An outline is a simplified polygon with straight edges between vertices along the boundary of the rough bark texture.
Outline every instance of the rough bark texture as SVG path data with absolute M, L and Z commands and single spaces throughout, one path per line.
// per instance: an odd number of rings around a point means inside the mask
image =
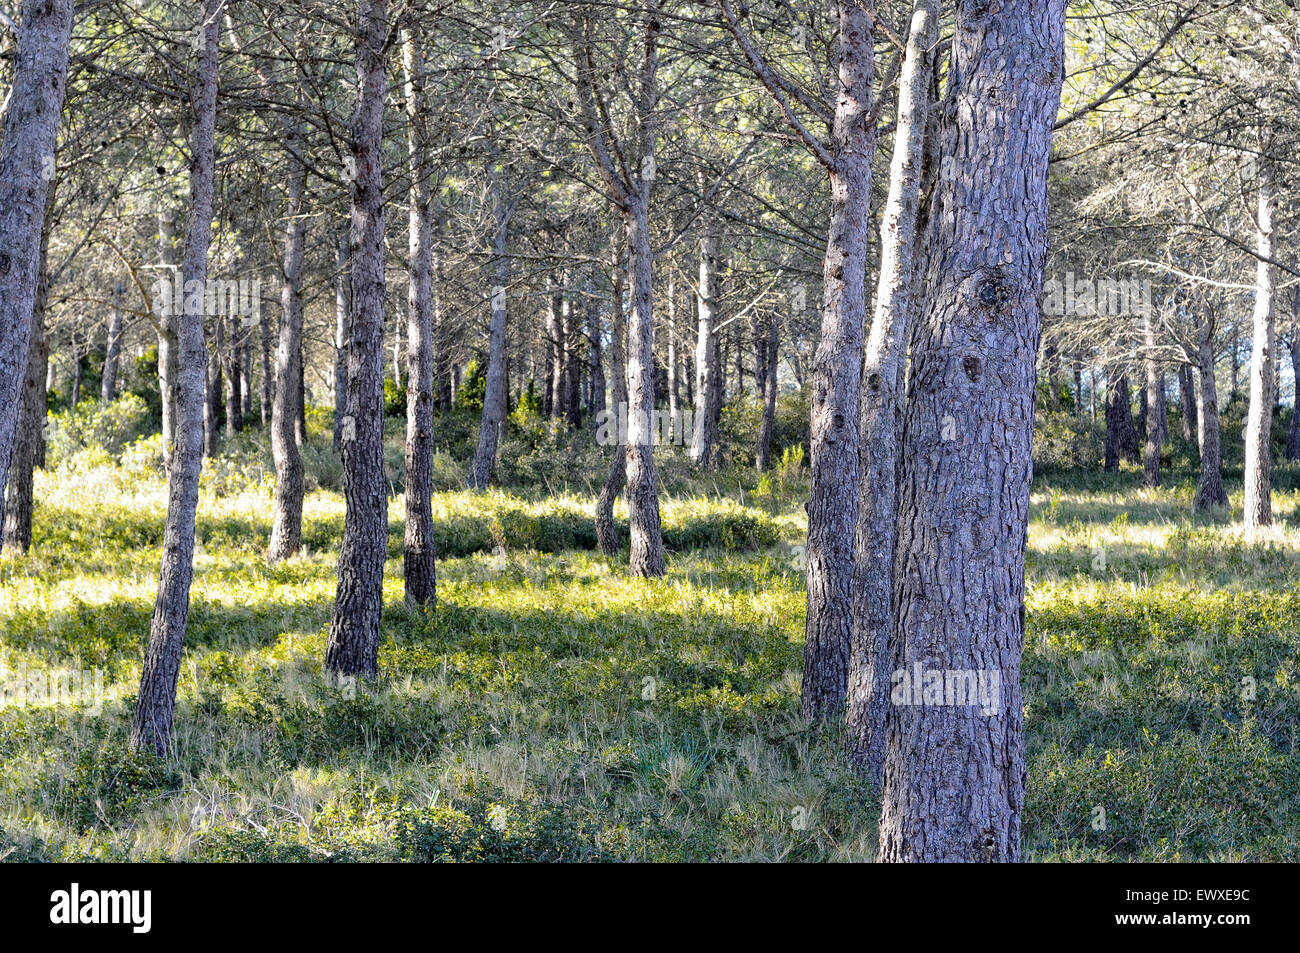
M 49 282 L 47 255 L 50 217 L 55 191 L 53 184 L 47 194 L 46 227 L 42 228 L 38 285 L 34 303 L 26 367 L 20 395 L 21 403 L 4 502 L 2 550 L 26 553 L 31 546 L 34 503 L 34 471 L 42 456 L 47 408 L 47 391 L 45 384 L 48 369 L 49 345 L 45 329 Z
M 870 121 L 874 69 L 873 4 L 839 0 L 837 48 L 838 78 L 831 135 L 833 163 L 829 169 L 831 203 L 827 245 L 824 258 L 821 333 L 812 370 L 810 461 L 811 484 L 808 508 L 807 567 L 807 613 L 801 704 L 806 717 L 819 720 L 837 717 L 843 710 L 847 690 L 852 636 L 854 553 L 860 483 L 859 435 L 862 352 L 866 322 L 865 278 L 872 178 L 871 165 L 876 146 L 875 123 Z
M 1063 74 L 1064 0 L 1007 0 L 1001 5 L 969 4 L 959 8 L 941 130 L 943 160 L 923 260 L 927 293 L 911 334 L 911 366 L 900 485 L 895 596 L 894 671 L 923 669 L 984 674 L 988 704 L 905 704 L 905 695 L 889 711 L 880 832 L 880 859 L 887 861 L 1018 861 L 1025 786 L 1020 664 L 1024 635 L 1024 578 L 1042 270 L 1047 251 L 1047 165 Z
M 617 255 L 613 264 L 611 327 L 611 338 L 609 350 L 612 405 L 616 413 L 627 406 L 627 385 L 625 369 L 625 356 L 624 284 L 621 255 Z M 605 555 L 611 557 L 618 553 L 621 543 L 613 515 L 614 502 L 623 490 L 626 480 L 626 454 L 622 447 L 616 446 L 606 478 L 598 495 L 595 522 L 598 545 Z
M 3 520 L 5 490 L 21 405 L 20 392 L 24 380 L 40 269 L 41 248 L 47 196 L 53 174 L 59 124 L 64 100 L 73 5 L 72 0 L 24 0 L 13 75 L 0 150 L 0 524 Z
M 1117 472 L 1121 458 L 1133 460 L 1138 440 L 1130 405 L 1130 391 L 1127 376 L 1113 367 L 1107 369 L 1106 404 L 1106 432 L 1104 469 L 1109 472 Z
M 506 289 L 510 274 L 510 260 L 507 254 L 511 206 L 507 203 L 503 184 L 498 180 L 495 185 L 498 190 L 493 252 L 495 261 L 495 280 L 492 292 L 488 364 L 483 407 L 476 450 L 469 477 L 469 486 L 474 489 L 486 489 L 493 479 L 500 437 L 507 410 L 506 347 L 507 322 Z
M 204 428 L 204 456 L 209 459 L 217 454 L 218 421 L 221 407 L 221 365 L 220 356 L 225 347 L 225 328 L 224 321 L 219 315 L 212 323 L 213 328 L 212 335 L 216 358 L 207 364 L 203 418 Z
M 1229 501 L 1222 481 L 1219 416 L 1213 346 L 1213 324 L 1207 322 L 1198 350 L 1198 372 L 1200 380 L 1198 418 L 1200 425 L 1200 447 L 1201 469 L 1194 501 L 1194 512 L 1203 513 L 1213 509 L 1228 506 Z
M 775 313 L 767 316 L 765 340 L 760 343 L 764 350 L 763 373 L 761 382 L 762 412 L 757 440 L 755 458 L 756 469 L 760 472 L 766 471 L 770 465 L 771 448 L 778 392 L 779 345 L 780 323 Z
M 1252 351 L 1249 372 L 1249 402 L 1244 434 L 1245 446 L 1243 524 L 1247 537 L 1272 523 L 1271 496 L 1271 426 L 1274 401 L 1274 268 L 1269 262 L 1275 255 L 1276 241 L 1273 220 L 1274 204 L 1271 166 L 1266 160 L 1259 163 L 1259 180 L 1256 218 L 1258 255 L 1253 313 Z
M 408 127 L 408 157 L 411 186 L 409 194 L 408 237 L 409 261 L 407 355 L 407 424 L 405 458 L 405 520 L 403 564 L 405 600 L 408 605 L 432 607 L 436 601 L 436 549 L 432 512 L 434 371 L 432 278 L 433 272 L 433 196 L 429 155 L 428 108 L 422 38 L 418 26 L 408 25 L 404 31 L 403 56 Z
M 897 531 L 897 477 L 908 328 L 910 320 L 919 196 L 928 113 L 931 66 L 930 50 L 937 30 L 938 0 L 916 0 L 899 85 L 898 121 L 890 172 L 889 191 L 881 223 L 881 261 L 874 314 L 866 345 L 860 423 L 862 472 L 856 542 L 856 576 L 854 584 L 853 626 L 846 714 L 852 757 L 878 783 L 883 769 L 892 651 L 891 646 L 893 569 Z
M 158 591 L 130 736 L 131 746 L 166 755 L 170 744 L 177 682 L 188 616 L 197 505 L 203 446 L 203 406 L 207 359 L 203 328 L 203 304 L 186 297 L 186 304 L 175 317 L 176 367 L 176 440 L 169 480 L 169 497 Z M 191 95 L 193 125 L 190 136 L 190 201 L 180 278 L 205 286 L 213 207 L 215 162 L 214 145 L 218 74 L 221 0 L 204 0 L 199 8 L 197 64 Z
M 352 218 L 350 239 L 351 333 L 349 338 L 347 396 L 342 449 L 346 510 L 343 541 L 338 566 L 338 588 L 326 654 L 326 669 L 340 675 L 375 676 L 383 597 L 382 586 L 387 538 L 387 487 L 383 455 L 384 306 L 385 293 L 382 152 L 385 88 L 384 48 L 388 26 L 386 0 L 359 0 L 356 46 L 357 97 L 350 123 L 351 202 Z
M 304 311 L 302 289 L 307 222 L 305 204 L 307 169 L 299 157 L 304 146 L 300 121 L 292 120 L 285 123 L 286 156 L 289 168 L 285 208 L 283 248 L 281 268 L 281 319 L 276 353 L 275 374 L 281 385 L 277 387 L 273 399 L 271 430 L 272 453 L 276 472 L 273 524 L 267 557 L 274 562 L 297 554 L 300 547 L 304 485 L 304 466 L 296 434 L 300 395 L 299 387 L 286 384 L 298 380 L 302 370 L 302 342 Z

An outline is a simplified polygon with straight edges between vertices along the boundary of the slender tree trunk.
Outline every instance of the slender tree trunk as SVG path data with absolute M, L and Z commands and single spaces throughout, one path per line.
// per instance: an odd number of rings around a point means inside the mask
M 204 456 L 209 459 L 217 454 L 217 436 L 221 399 L 221 355 L 225 348 L 225 334 L 224 321 L 219 314 L 213 322 L 215 359 L 207 362 L 203 419 L 204 429 Z
M 176 436 L 177 404 L 177 321 L 175 287 L 179 284 L 181 290 L 180 299 L 184 300 L 184 280 L 180 268 L 175 265 L 176 242 L 174 212 L 166 198 L 160 200 L 158 212 L 159 240 L 159 255 L 162 277 L 155 284 L 154 307 L 157 323 L 158 371 L 161 407 L 161 431 L 164 463 L 169 473 Z
M 387 485 L 383 456 L 384 306 L 385 296 L 384 202 L 382 177 L 384 109 L 386 86 L 384 51 L 388 27 L 387 0 L 359 0 L 356 39 L 357 96 L 351 120 L 351 329 L 348 352 L 347 412 L 343 430 L 343 461 L 346 510 L 343 541 L 338 566 L 338 588 L 326 656 L 326 669 L 341 676 L 376 676 L 383 594 L 382 586 L 387 544 Z
M 595 422 L 598 415 L 606 409 L 606 388 L 607 384 L 603 364 L 602 332 L 600 310 L 594 295 L 594 288 L 588 286 L 586 300 L 587 333 L 589 340 L 589 352 L 591 391 L 590 410 L 594 426 L 598 426 Z
M 470 488 L 484 490 L 492 483 L 501 432 L 507 408 L 506 349 L 507 339 L 507 305 L 506 290 L 510 275 L 510 260 L 507 254 L 509 227 L 512 207 L 508 202 L 504 182 L 498 177 L 494 185 L 498 189 L 494 240 L 495 282 L 492 291 L 489 351 L 486 386 L 478 440 L 469 480 Z
M 59 125 L 64 100 L 73 0 L 25 0 L 22 6 L 20 30 L 0 148 L 0 525 L 3 521 L 5 491 L 21 405 L 20 394 L 25 374 L 40 268 L 40 252 L 48 191 L 53 175 Z
M 34 503 L 34 472 L 42 454 L 47 408 L 47 390 L 45 386 L 49 352 L 45 326 L 49 286 L 47 251 L 56 185 L 51 184 L 46 197 L 45 226 L 42 230 L 37 290 L 34 301 L 31 332 L 24 378 L 19 398 L 21 403 L 3 510 L 3 535 L 0 548 L 25 554 L 31 546 Z
M 667 312 L 666 334 L 667 338 L 667 392 L 670 426 L 671 430 L 670 442 L 680 445 L 684 438 L 682 431 L 679 381 L 680 373 L 680 364 L 677 347 L 675 282 L 673 273 L 670 271 L 665 297 Z
M 581 335 L 576 304 L 572 296 L 567 296 L 562 310 L 564 334 L 566 345 L 565 368 L 565 406 L 567 426 L 572 430 L 581 428 L 581 409 L 580 402 L 581 380 L 581 364 L 579 358 L 579 344 Z
M 878 784 L 883 770 L 892 655 L 890 637 L 893 624 L 893 569 L 897 531 L 897 477 L 908 329 L 910 324 L 919 197 L 929 106 L 931 51 L 937 30 L 939 0 L 916 0 L 900 79 L 897 129 L 891 165 L 889 192 L 881 224 L 881 260 L 875 310 L 866 346 L 860 424 L 862 477 L 856 539 L 856 577 L 854 582 L 853 633 L 846 714 L 853 757 Z
M 1144 485 L 1149 488 L 1158 488 L 1161 482 L 1160 459 L 1165 427 L 1161 425 L 1166 415 L 1163 374 L 1155 358 L 1155 333 L 1150 314 L 1144 315 L 1144 327 L 1145 347 L 1144 364 L 1148 410 L 1147 432 L 1144 451 Z
M 1198 433 L 1199 428 L 1195 390 L 1193 379 L 1193 370 L 1190 364 L 1182 364 L 1179 369 L 1179 384 L 1182 419 L 1183 439 L 1199 452 L 1199 444 Z
M 177 683 L 188 616 L 203 434 L 203 401 L 207 359 L 203 329 L 203 303 L 186 297 L 186 304 L 175 317 L 178 375 L 176 379 L 177 405 L 175 456 L 169 475 L 169 498 L 158 592 L 131 731 L 131 745 L 165 755 L 170 743 Z M 215 162 L 214 143 L 217 96 L 221 0 L 203 0 L 199 8 L 197 67 L 191 98 L 194 121 L 190 137 L 190 200 L 181 278 L 205 288 L 213 206 Z
M 305 206 L 307 168 L 299 158 L 303 145 L 303 128 L 300 120 L 294 119 L 285 123 L 286 152 L 289 168 L 286 197 L 282 264 L 281 317 L 276 355 L 276 378 L 280 383 L 274 394 L 271 427 L 272 454 L 276 472 L 273 525 L 267 559 L 278 561 L 294 556 L 300 548 L 304 484 L 304 468 L 296 432 L 299 415 L 300 390 L 297 384 L 302 371 L 302 341 L 304 314 L 302 290 L 307 223 Z
M 105 352 L 105 358 L 101 386 L 101 401 L 106 404 L 113 402 L 117 396 L 117 385 L 123 330 L 122 300 L 125 293 L 125 283 L 119 279 L 115 284 L 109 318 Z
M 403 54 L 408 125 L 408 156 L 411 185 L 409 197 L 408 242 L 410 273 L 408 288 L 407 409 L 404 562 L 405 598 L 407 605 L 432 607 L 436 601 L 436 547 L 432 514 L 434 367 L 432 278 L 433 274 L 433 191 L 429 161 L 428 105 L 421 32 L 416 24 L 404 28 Z
M 835 146 L 835 164 L 830 170 L 831 211 L 823 270 L 821 337 L 813 360 L 811 405 L 810 498 L 808 505 L 807 572 L 807 614 L 801 703 L 804 716 L 817 721 L 836 717 L 843 711 L 848 683 L 852 631 L 855 533 L 858 519 L 860 476 L 860 427 L 862 351 L 866 326 L 866 270 L 873 159 L 876 147 L 876 126 L 870 120 L 874 66 L 872 5 L 839 0 L 838 39 L 839 82 L 831 138 Z
M 709 217 L 699 243 L 699 271 L 697 297 L 697 315 L 695 408 L 691 449 L 691 459 L 696 466 L 706 469 L 713 467 L 716 461 L 716 424 L 715 405 L 721 404 L 722 388 L 719 337 L 715 330 L 718 323 L 718 258 L 721 240 L 715 219 Z
M 1213 323 L 1207 320 L 1198 351 L 1198 371 L 1200 379 L 1198 418 L 1200 426 L 1200 447 L 1201 469 L 1194 501 L 1194 513 L 1203 513 L 1215 508 L 1228 507 L 1229 501 L 1223 485 L 1221 469 L 1220 428 L 1213 346 Z
M 780 324 L 776 314 L 772 313 L 767 316 L 765 340 L 760 343 L 764 351 L 763 372 L 761 381 L 763 405 L 755 457 L 756 469 L 760 472 L 766 471 L 770 465 L 772 434 L 774 429 L 778 390 L 779 344 Z
M 625 363 L 625 346 L 624 287 L 621 248 L 613 260 L 612 283 L 611 341 L 609 346 L 611 395 L 616 429 L 621 429 L 618 416 L 626 413 L 628 396 Z M 606 478 L 598 495 L 595 522 L 598 544 L 602 552 L 609 558 L 618 554 L 621 543 L 613 515 L 614 502 L 623 490 L 626 482 L 627 456 L 623 447 L 616 444 L 615 449 Z
M 241 380 L 240 343 L 242 332 L 241 324 L 242 318 L 239 314 L 232 312 L 228 348 L 221 353 L 223 374 L 225 378 L 226 416 L 226 437 L 232 438 L 243 429 L 243 390 Z
M 887 861 L 1019 861 L 1025 778 L 1020 661 L 1024 637 L 1024 577 L 1041 286 L 1047 239 L 1047 169 L 1063 74 L 1065 0 L 1007 0 L 1000 6 L 959 6 L 953 42 L 950 87 L 941 128 L 942 156 L 962 158 L 939 177 L 923 263 L 927 293 L 911 335 L 911 366 L 900 485 L 895 585 L 894 672 L 927 670 L 967 672 L 984 686 L 976 698 L 895 697 L 889 712 L 880 831 L 880 859 Z
M 1274 207 L 1272 169 L 1268 161 L 1260 160 L 1257 219 L 1257 252 L 1261 259 L 1257 262 L 1253 318 L 1252 353 L 1249 374 L 1249 403 L 1245 431 L 1245 459 L 1243 525 L 1248 538 L 1262 528 L 1272 525 L 1271 494 L 1271 423 L 1275 398 L 1274 377 L 1274 303 L 1275 286 L 1274 269 L 1270 262 L 1276 252 L 1276 238 L 1273 221 Z
M 335 281 L 335 311 L 336 315 L 334 376 L 335 382 L 335 406 L 333 443 L 336 450 L 341 451 L 342 444 L 343 420 L 346 414 L 347 372 L 347 355 L 350 332 L 350 314 L 348 266 L 349 252 L 347 231 L 341 231 L 338 237 L 337 262 L 338 271 Z
M 261 383 L 261 399 L 260 416 L 263 429 L 268 429 L 272 421 L 275 386 L 271 340 L 272 336 L 269 316 L 259 301 L 257 309 L 257 319 L 260 345 Z
M 1300 332 L 1300 289 L 1297 289 L 1292 298 L 1292 330 L 1288 344 L 1296 395 L 1293 402 L 1286 452 L 1286 460 L 1293 461 L 1300 459 Z

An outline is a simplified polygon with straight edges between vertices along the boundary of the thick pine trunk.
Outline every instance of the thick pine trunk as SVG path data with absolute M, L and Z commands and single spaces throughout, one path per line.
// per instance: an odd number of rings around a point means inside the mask
M 5 490 L 22 401 L 20 395 L 25 376 L 34 309 L 39 281 L 42 236 L 65 91 L 73 0 L 25 0 L 0 148 L 0 525 L 3 521 Z
M 50 214 L 54 203 L 55 187 L 52 183 L 47 195 L 46 227 L 42 229 L 38 284 L 34 304 L 26 367 L 20 395 L 21 404 L 4 503 L 2 549 L 26 553 L 31 546 L 34 503 L 34 471 L 42 456 L 47 407 L 47 391 L 45 384 L 49 361 L 49 344 L 46 334 L 46 315 L 49 286 L 47 259 Z
M 408 118 L 408 159 L 412 185 L 409 192 L 408 245 L 410 268 L 408 289 L 407 406 L 404 555 L 403 560 L 405 599 L 407 605 L 432 607 L 436 601 L 436 547 L 432 514 L 434 367 L 432 275 L 433 271 L 433 200 L 429 152 L 428 109 L 422 39 L 418 26 L 408 26 L 404 31 L 403 54 L 406 85 L 405 94 Z
M 350 241 L 351 319 L 348 354 L 347 409 L 343 430 L 343 461 L 346 510 L 343 541 L 338 564 L 338 587 L 326 655 L 326 669 L 342 676 L 376 676 L 383 596 L 382 586 L 387 544 L 387 486 L 383 456 L 384 310 L 385 292 L 384 203 L 382 174 L 385 83 L 385 43 L 388 29 L 386 0 L 359 0 L 356 39 L 357 97 L 350 123 L 352 224 Z
M 860 429 L 862 474 L 856 541 L 853 628 L 846 715 L 853 757 L 877 783 L 883 767 L 890 680 L 893 570 L 897 532 L 897 476 L 908 328 L 910 324 L 919 198 L 929 106 L 931 51 L 937 29 L 938 0 L 916 0 L 899 87 L 898 123 L 891 165 L 889 191 L 881 225 L 881 261 L 874 316 L 866 343 Z
M 1198 435 L 1199 427 L 1194 382 L 1194 373 L 1191 364 L 1182 364 L 1179 369 L 1179 385 L 1182 416 L 1182 423 L 1183 439 L 1199 452 L 1199 439 Z
M 721 239 L 714 220 L 709 218 L 699 244 L 698 292 L 696 297 L 697 329 L 695 356 L 696 378 L 691 458 L 694 465 L 707 469 L 716 463 L 716 408 L 722 401 L 722 375 L 718 335 L 715 330 L 718 323 L 718 259 Z
M 1213 324 L 1207 324 L 1198 352 L 1198 372 L 1200 380 L 1198 416 L 1200 427 L 1200 447 L 1201 469 L 1194 501 L 1194 512 L 1201 513 L 1230 505 L 1222 482 L 1219 415 L 1213 348 Z
M 1268 161 L 1260 161 L 1257 210 L 1256 214 L 1258 255 L 1253 313 L 1252 352 L 1249 373 L 1249 402 L 1245 430 L 1245 454 L 1243 524 L 1248 537 L 1272 523 L 1271 496 L 1271 428 L 1274 400 L 1274 269 L 1270 262 L 1276 251 L 1276 238 L 1273 221 L 1274 206 L 1272 171 Z
M 189 610 L 196 514 L 203 446 L 203 404 L 207 360 L 203 327 L 203 303 L 186 297 L 186 304 L 175 317 L 176 368 L 176 441 L 169 476 L 169 497 L 158 592 L 131 731 L 131 746 L 164 755 L 169 749 L 178 676 Z M 215 162 L 214 143 L 217 96 L 221 0 L 204 0 L 199 8 L 197 67 L 192 93 L 193 125 L 190 137 L 190 203 L 180 278 L 205 288 L 213 208 Z
M 653 254 L 649 232 L 649 178 L 642 177 L 638 191 L 631 198 L 627 215 L 628 252 L 632 278 L 632 304 L 627 346 L 628 425 L 627 458 L 627 497 L 630 527 L 630 571 L 634 576 L 661 577 L 666 567 L 653 455 L 654 385 L 653 320 Z
M 307 169 L 298 157 L 303 146 L 302 125 L 290 119 L 285 128 L 287 159 L 290 165 L 285 207 L 285 226 L 282 263 L 281 316 L 275 366 L 276 380 L 282 383 L 274 393 L 271 426 L 272 453 L 276 472 L 273 524 L 268 554 L 269 560 L 278 561 L 295 555 L 300 548 L 304 485 L 304 467 L 296 432 L 299 415 L 300 389 L 284 382 L 297 382 L 302 371 L 302 342 L 304 311 L 302 291 L 307 222 L 305 204 Z
M 895 672 L 956 671 L 983 685 L 979 699 L 898 694 L 888 714 L 879 857 L 887 862 L 1018 861 L 1025 787 L 1020 661 L 1024 638 L 1024 578 L 1042 271 L 1047 251 L 1047 165 L 1063 75 L 1065 0 L 1007 0 L 1001 6 L 969 5 L 959 8 L 952 49 L 951 82 L 940 133 L 946 166 L 939 174 L 923 260 L 926 294 L 911 335 L 911 368 L 900 484 L 893 640 Z
M 813 360 L 810 456 L 811 487 L 808 506 L 807 569 L 807 615 L 801 700 L 804 716 L 818 720 L 836 717 L 843 711 L 847 689 L 852 636 L 854 553 L 860 483 L 859 439 L 862 353 L 866 324 L 866 268 L 873 158 L 876 146 L 875 124 L 870 121 L 874 65 L 872 9 L 849 0 L 839 0 L 837 50 L 839 77 L 832 131 L 834 165 L 829 171 L 831 209 L 823 271 L 821 337 Z
M 496 186 L 498 190 L 493 254 L 495 261 L 495 281 L 492 290 L 489 348 L 485 393 L 477 446 L 469 477 L 469 486 L 473 489 L 485 490 L 493 480 L 500 438 L 507 411 L 506 351 L 507 339 L 507 298 L 506 289 L 510 275 L 510 260 L 507 254 L 511 208 L 504 193 L 504 183 L 498 180 Z

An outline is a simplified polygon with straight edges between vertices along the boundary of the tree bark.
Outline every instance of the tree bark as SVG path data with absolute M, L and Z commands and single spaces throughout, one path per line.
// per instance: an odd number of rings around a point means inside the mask
M 281 318 L 276 355 L 275 375 L 279 384 L 274 393 L 271 427 L 272 452 L 276 475 L 273 524 L 267 559 L 278 561 L 294 556 L 300 548 L 304 484 L 304 468 L 297 435 L 301 396 L 298 384 L 302 371 L 302 341 L 304 314 L 302 289 L 307 222 L 305 204 L 307 169 L 300 157 L 305 144 L 301 120 L 286 120 L 284 131 L 289 172 L 286 192 L 281 285 Z
M 106 404 L 113 402 L 117 396 L 117 385 L 123 330 L 122 300 L 125 293 L 125 284 L 121 279 L 114 284 L 113 300 L 110 309 L 105 351 L 105 358 L 101 386 L 101 401 Z
M 627 412 L 627 381 L 625 367 L 625 351 L 624 284 L 621 251 L 615 255 L 612 270 L 611 339 L 609 348 L 611 395 L 616 427 L 618 426 L 618 415 Z M 618 553 L 621 543 L 613 515 L 614 502 L 625 487 L 627 458 L 624 449 L 616 444 L 608 472 L 597 499 L 595 522 L 598 544 L 603 554 L 611 558 Z
M 1193 374 L 1193 370 L 1190 364 L 1182 364 L 1179 369 L 1179 384 L 1182 419 L 1183 438 L 1199 453 L 1199 444 L 1198 433 L 1199 427 Z
M 24 380 L 40 269 L 40 252 L 48 192 L 53 175 L 60 119 L 64 100 L 72 19 L 73 0 L 24 0 L 12 81 L 0 147 L 0 524 L 2 524 L 5 492 L 21 405 L 20 394 Z
M 336 314 L 334 375 L 335 383 L 335 405 L 333 443 L 335 450 L 341 452 L 342 444 L 343 420 L 346 414 L 347 372 L 347 353 L 350 334 L 350 312 L 348 268 L 349 254 L 347 231 L 341 231 L 338 237 L 337 262 L 337 275 L 335 281 L 335 310 Z
M 45 384 L 48 366 L 49 345 L 46 333 L 46 315 L 49 286 L 48 261 L 48 241 L 56 186 L 51 184 L 46 197 L 45 224 L 42 230 L 37 290 L 34 301 L 31 332 L 24 378 L 20 395 L 21 404 L 3 509 L 3 533 L 0 548 L 26 554 L 31 546 L 34 503 L 34 470 L 41 461 L 47 412 L 47 390 Z
M 1274 269 L 1271 263 L 1276 251 L 1276 238 L 1273 221 L 1274 206 L 1272 170 L 1268 161 L 1260 159 L 1256 223 L 1257 261 L 1253 318 L 1252 351 L 1249 373 L 1249 402 L 1245 430 L 1245 454 L 1243 524 L 1248 538 L 1272 523 L 1271 496 L 1271 426 L 1274 401 Z
M 852 757 L 877 784 L 883 769 L 892 655 L 890 638 L 893 621 L 893 568 L 897 535 L 897 477 L 908 329 L 910 322 L 919 198 L 929 106 L 931 51 L 937 29 L 939 0 L 916 0 L 900 79 L 897 128 L 891 165 L 889 191 L 881 223 L 881 261 L 874 314 L 866 345 L 860 422 L 862 475 L 856 541 L 852 639 L 846 714 Z
M 873 4 L 838 0 L 838 86 L 832 126 L 834 161 L 829 170 L 831 205 L 827 245 L 824 258 L 821 336 L 813 361 L 811 407 L 810 491 L 807 546 L 807 614 L 801 703 L 804 716 L 817 721 L 836 717 L 843 711 L 847 689 L 852 636 L 854 553 L 860 483 L 860 388 L 866 317 L 865 278 L 873 161 L 876 145 L 875 123 L 870 121 L 874 69 Z
M 880 833 L 880 860 L 910 862 L 1019 860 L 1025 778 L 1020 662 L 1024 636 L 1024 576 L 1042 275 L 1047 243 L 1047 169 L 1063 74 L 1065 0 L 1007 0 L 1000 6 L 959 6 L 941 132 L 943 158 L 923 260 L 926 294 L 911 335 L 911 365 L 900 484 L 893 640 L 895 673 L 928 669 L 972 673 L 985 681 L 979 703 L 932 704 L 934 698 L 898 697 L 889 710 Z
M 225 348 L 225 327 L 223 318 L 219 315 L 213 320 L 213 331 L 215 359 L 207 362 L 203 419 L 204 429 L 204 456 L 209 459 L 217 454 L 217 441 L 218 421 L 221 405 L 221 355 Z
M 1194 512 L 1200 514 L 1216 508 L 1228 507 L 1229 501 L 1222 482 L 1219 415 L 1213 346 L 1213 322 L 1207 319 L 1203 335 L 1198 348 L 1198 372 L 1200 379 L 1198 418 L 1200 425 L 1200 447 L 1201 469 L 1194 501 Z
M 1144 485 L 1149 488 L 1158 488 L 1161 482 L 1160 459 L 1165 427 L 1161 423 L 1165 419 L 1164 376 L 1155 357 L 1155 333 L 1150 314 L 1144 315 L 1144 334 L 1145 344 L 1144 365 L 1148 411 L 1147 430 L 1144 451 Z
M 507 409 L 506 351 L 507 339 L 507 287 L 510 275 L 510 260 L 508 256 L 508 237 L 512 206 L 507 200 L 504 182 L 500 179 L 505 173 L 495 173 L 494 186 L 497 190 L 493 252 L 495 265 L 495 282 L 492 290 L 489 350 L 485 393 L 477 446 L 469 478 L 469 488 L 483 490 L 492 483 L 501 432 Z
M 351 264 L 351 330 L 348 352 L 347 415 L 344 422 L 343 462 L 346 509 L 343 540 L 338 567 L 338 587 L 325 662 L 328 671 L 343 676 L 374 676 L 378 673 L 377 658 L 383 598 L 382 584 L 387 545 L 387 485 L 383 456 L 384 306 L 385 298 L 384 200 L 382 175 L 385 78 L 385 46 L 388 27 L 387 0 L 359 0 L 356 39 L 357 97 L 350 122 Z
M 711 217 L 705 222 L 705 230 L 699 241 L 699 268 L 696 300 L 698 325 L 695 351 L 696 379 L 691 458 L 695 465 L 704 469 L 712 468 L 716 462 L 716 408 L 722 401 L 722 373 L 717 332 L 718 308 L 717 262 L 721 240 L 715 219 Z
M 169 497 L 158 591 L 130 736 L 131 746 L 165 756 L 170 744 L 177 683 L 189 610 L 197 504 L 203 445 L 203 403 L 207 360 L 203 328 L 203 296 L 185 296 L 185 305 L 175 317 L 177 417 L 175 451 L 169 475 Z M 190 203 L 180 279 L 204 289 L 207 279 L 207 258 L 213 214 L 215 160 L 214 143 L 217 96 L 221 0 L 203 0 L 199 8 L 197 66 L 191 94 L 193 125 L 190 136 Z
M 770 465 L 771 448 L 778 392 L 779 345 L 780 323 L 777 315 L 772 313 L 767 316 L 765 340 L 760 343 L 764 350 L 763 371 L 761 383 L 763 404 L 755 457 L 756 469 L 760 472 L 766 471 Z
M 429 157 L 428 104 L 426 97 L 426 76 L 420 27 L 413 21 L 404 28 L 403 56 L 408 127 L 408 157 L 411 186 L 409 196 L 408 235 L 409 262 L 407 356 L 407 426 L 405 456 L 405 523 L 403 564 L 405 600 L 410 607 L 433 607 L 436 602 L 436 547 L 432 513 L 434 368 L 432 276 L 433 272 L 433 192 Z

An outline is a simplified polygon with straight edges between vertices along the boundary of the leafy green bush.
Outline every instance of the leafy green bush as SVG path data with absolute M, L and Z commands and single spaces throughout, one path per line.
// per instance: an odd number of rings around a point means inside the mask
M 101 451 L 109 457 L 118 458 L 129 442 L 142 435 L 149 416 L 149 410 L 144 400 L 137 395 L 129 393 L 108 404 L 84 402 L 80 407 L 52 414 L 46 427 L 47 451 L 47 463 L 52 469 L 61 466 L 82 451 L 89 449 Z

